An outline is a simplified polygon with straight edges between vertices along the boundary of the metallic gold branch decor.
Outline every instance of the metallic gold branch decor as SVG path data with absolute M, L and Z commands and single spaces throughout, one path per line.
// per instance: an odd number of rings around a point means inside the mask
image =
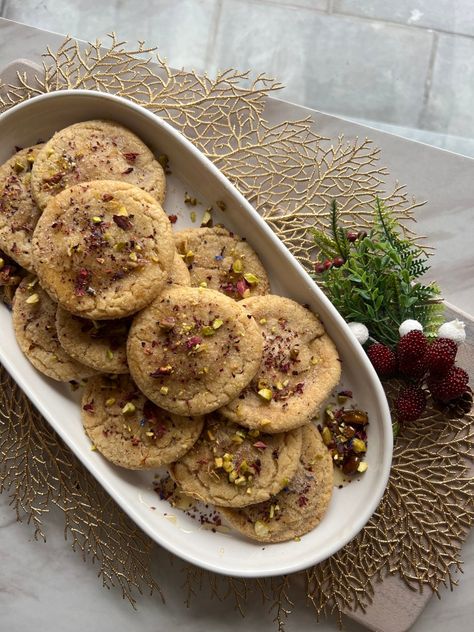
M 312 265 L 314 242 L 308 227 L 324 228 L 328 225 L 330 200 L 338 198 L 341 224 L 361 229 L 370 221 L 372 203 L 376 194 L 404 225 L 413 218 L 414 203 L 400 184 L 387 189 L 387 170 L 380 166 L 380 151 L 367 139 L 348 141 L 342 135 L 332 141 L 317 134 L 310 119 L 269 123 L 265 118 L 266 98 L 281 86 L 263 75 L 251 80 L 248 74 L 229 70 L 212 79 L 192 72 L 171 70 L 163 59 L 142 43 L 130 50 L 112 34 L 105 49 L 99 41 L 84 47 L 68 37 L 57 51 L 46 51 L 42 72 L 35 78 L 19 75 L 16 85 L 2 86 L 0 112 L 39 93 L 56 90 L 88 88 L 121 95 L 157 113 L 185 135 L 223 171 L 258 210 L 279 237 L 309 270 Z M 377 580 L 396 573 L 412 588 L 428 587 L 436 593 L 441 584 L 455 585 L 454 570 L 460 567 L 460 546 L 474 516 L 474 480 L 468 475 L 466 459 L 473 456 L 472 418 L 461 411 L 450 415 L 430 407 L 420 420 L 403 429 L 397 441 L 389 487 L 376 513 L 359 536 L 326 562 L 295 575 L 257 581 L 220 577 L 182 563 L 185 576 L 183 595 L 189 603 L 200 589 L 222 600 L 231 598 L 235 607 L 244 615 L 247 600 L 260 596 L 281 631 L 294 606 L 294 595 L 304 595 L 317 615 L 367 608 Z M 119 584 L 124 596 L 134 603 L 136 590 L 159 590 L 149 568 L 151 541 L 136 528 L 67 449 L 2 368 L 0 380 L 0 489 L 8 494 L 19 519 L 31 521 L 36 537 L 44 537 L 45 513 L 55 504 L 65 513 L 65 531 L 75 549 L 97 563 L 104 585 Z M 392 398 L 396 383 L 386 391 Z

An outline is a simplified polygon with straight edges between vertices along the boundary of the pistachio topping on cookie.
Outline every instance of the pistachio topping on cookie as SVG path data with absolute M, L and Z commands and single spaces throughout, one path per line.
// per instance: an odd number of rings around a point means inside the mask
M 101 376 L 86 386 L 82 401 L 82 417 L 84 428 L 96 449 L 109 460 L 117 465 L 130 469 L 145 469 L 156 468 L 169 463 L 183 456 L 193 445 L 199 436 L 203 425 L 203 419 L 198 417 L 192 419 L 171 414 L 159 408 L 145 397 L 138 389 L 129 376 L 122 375 L 112 379 L 106 376 Z
M 260 364 L 263 341 L 253 318 L 238 303 L 216 291 L 202 288 L 175 287 L 165 291 L 148 307 L 135 317 L 128 338 L 127 353 L 130 370 L 137 384 L 149 398 L 163 408 L 179 414 L 202 414 L 213 411 L 232 399 L 250 382 Z
M 191 284 L 217 290 L 236 300 L 240 300 L 251 296 L 268 294 L 269 288 L 269 281 L 265 270 L 257 255 L 245 240 L 221 226 L 209 227 L 182 230 L 175 234 L 176 246 L 191 275 Z
M 31 188 L 31 170 L 37 155 L 43 145 L 37 145 L 32 147 L 19 150 L 16 154 L 0 167 L 0 247 L 17 262 L 29 271 L 33 273 L 33 265 L 31 255 L 31 241 L 34 229 L 40 216 L 40 211 L 32 197 Z
M 111 121 L 95 120 L 74 124 L 59 131 L 48 141 L 35 162 L 32 177 L 32 188 L 33 194 L 40 208 L 45 208 L 49 200 L 66 188 L 80 183 L 102 179 L 121 181 L 138 186 L 150 194 L 161 203 L 165 195 L 165 177 L 163 169 L 150 150 L 137 136 L 123 126 Z
M 328 507 L 332 495 L 333 483 L 333 468 L 331 457 L 318 432 L 312 424 L 303 428 L 302 450 L 297 469 L 293 477 L 289 478 L 281 491 L 264 502 L 239 509 L 219 508 L 223 517 L 237 530 L 252 539 L 263 542 L 279 542 L 298 538 L 311 530 L 320 522 Z
M 308 423 L 339 380 L 341 369 L 337 351 L 318 318 L 307 309 L 287 298 L 271 295 L 263 297 L 255 297 L 242 301 L 242 305 L 252 313 L 260 329 L 264 343 L 262 363 L 252 382 L 231 402 L 222 409 L 222 414 L 233 421 L 249 428 L 263 429 L 267 432 L 280 432 Z
M 300 457 L 302 436 L 299 429 L 286 433 L 270 435 L 262 434 L 256 430 L 245 430 L 214 413 L 206 418 L 206 422 L 200 437 L 191 451 L 170 467 L 170 473 L 184 492 L 198 499 L 223 506 L 240 507 L 260 502 L 281 490 L 294 475 Z
M 170 224 L 159 203 L 145 192 L 132 185 L 105 180 L 76 185 L 53 198 L 41 217 L 34 234 L 33 256 L 38 275 L 44 288 L 68 311 L 93 319 L 121 318 L 135 312 L 153 300 L 166 283 L 175 253 Z

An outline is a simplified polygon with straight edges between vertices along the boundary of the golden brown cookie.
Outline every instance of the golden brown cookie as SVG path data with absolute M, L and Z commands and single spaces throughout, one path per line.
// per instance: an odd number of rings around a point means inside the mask
M 199 436 L 203 425 L 203 419 L 182 417 L 171 414 L 157 407 L 140 392 L 129 376 L 118 376 L 114 379 L 102 375 L 87 384 L 82 401 L 82 418 L 85 431 L 97 449 L 112 463 L 132 470 L 157 468 L 183 456 L 193 445 Z
M 269 295 L 244 300 L 241 304 L 254 316 L 264 340 L 263 358 L 259 370 L 250 384 L 238 397 L 223 408 L 221 412 L 227 418 L 248 428 L 256 428 L 270 433 L 285 431 L 308 423 L 340 380 L 341 366 L 336 348 L 325 332 L 323 325 L 313 313 L 290 299 L 278 296 Z
M 126 354 L 126 343 L 131 319 L 124 319 L 97 321 L 88 320 L 68 312 L 59 306 L 56 315 L 56 325 L 59 342 L 65 351 L 73 358 L 93 368 L 102 373 L 115 374 L 124 374 L 129 373 Z
M 136 135 L 126 128 L 112 121 L 92 120 L 71 125 L 57 132 L 45 145 L 38 156 L 33 169 L 31 182 L 33 194 L 39 207 L 43 210 L 50 199 L 63 190 L 79 183 L 97 180 L 117 180 L 140 187 L 161 203 L 165 196 L 165 177 L 163 169 L 150 150 Z
M 34 272 L 31 255 L 31 241 L 33 232 L 41 213 L 32 196 L 30 183 L 32 166 L 42 145 L 37 145 L 19 151 L 0 167 L 0 248 L 13 259 L 30 272 Z
M 250 538 L 262 542 L 281 542 L 302 536 L 316 527 L 324 516 L 331 500 L 333 485 L 333 467 L 331 457 L 318 432 L 312 424 L 303 428 L 303 445 L 296 474 L 284 489 L 265 502 L 239 509 L 219 508 L 222 515 L 233 528 Z
M 189 272 L 186 265 L 181 257 L 176 253 L 175 254 L 167 283 L 169 285 L 179 285 L 188 287 L 191 285 L 190 276 Z
M 170 272 L 175 251 L 169 220 L 157 201 L 137 187 L 124 183 L 104 180 L 77 185 L 64 191 L 51 200 L 38 222 L 33 238 L 33 254 L 35 267 L 41 284 L 58 303 L 67 310 L 80 316 L 96 320 L 122 318 L 138 311 L 153 300 L 165 285 Z
M 208 288 L 217 290 L 237 300 L 251 296 L 262 295 L 269 293 L 269 281 L 265 270 L 257 255 L 247 242 L 237 235 L 220 226 L 209 228 L 193 228 L 180 231 L 175 234 L 176 247 L 187 265 L 190 272 L 192 286 L 199 286 L 205 283 Z
M 62 382 L 77 380 L 95 375 L 96 371 L 78 362 L 68 355 L 59 343 L 56 331 L 55 320 L 57 306 L 41 288 L 36 278 L 29 276 L 21 282 L 15 294 L 13 305 L 13 323 L 16 339 L 23 353 L 35 368 L 49 377 Z
M 130 372 L 140 389 L 159 406 L 177 414 L 192 415 L 204 414 L 213 411 L 231 400 L 251 381 L 260 364 L 263 340 L 255 321 L 240 304 L 214 290 L 176 286 L 164 291 L 154 302 L 135 317 L 128 338 L 127 353 Z
M 171 475 L 183 492 L 204 502 L 230 507 L 241 507 L 261 502 L 269 498 L 285 487 L 296 472 L 302 448 L 302 434 L 300 428 L 286 433 L 268 435 L 253 431 L 246 431 L 235 424 L 224 420 L 217 413 L 207 417 L 203 431 L 199 439 L 191 450 L 177 462 L 172 464 L 169 469 Z

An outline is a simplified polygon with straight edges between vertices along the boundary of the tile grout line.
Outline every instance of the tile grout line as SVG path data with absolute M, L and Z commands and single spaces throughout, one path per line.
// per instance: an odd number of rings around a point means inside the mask
M 429 98 L 431 94 L 431 89 L 436 58 L 438 49 L 439 35 L 436 31 L 433 31 L 433 40 L 430 53 L 428 69 L 425 81 L 424 89 L 422 106 L 418 121 L 417 127 L 420 129 L 425 129 L 424 125 L 426 117 Z
M 216 9 L 213 16 L 212 23 L 212 32 L 209 38 L 208 43 L 206 48 L 205 59 L 205 64 L 204 71 L 208 72 L 210 69 L 211 62 L 213 58 L 217 39 L 217 35 L 221 18 L 222 10 L 222 0 L 218 0 Z

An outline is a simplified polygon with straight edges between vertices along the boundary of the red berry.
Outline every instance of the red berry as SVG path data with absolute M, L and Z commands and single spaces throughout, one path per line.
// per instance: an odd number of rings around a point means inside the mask
M 395 353 L 390 348 L 383 344 L 379 343 L 374 343 L 367 350 L 367 354 L 379 377 L 384 378 L 392 377 L 396 373 L 397 367 L 397 361 Z
M 345 262 L 344 258 L 340 256 L 337 257 L 333 259 L 332 264 L 334 267 L 341 267 Z
M 358 233 L 354 231 L 348 231 L 347 234 L 347 238 L 349 242 L 354 242 L 356 241 L 358 237 Z
M 333 265 L 331 260 L 328 259 L 323 262 L 324 269 L 327 270 L 331 268 L 332 266 Z
M 426 354 L 428 346 L 427 339 L 421 331 L 417 330 L 413 330 L 401 338 L 397 346 L 398 366 L 401 373 L 407 377 L 415 379 L 420 378 L 426 373 Z
M 321 273 L 325 271 L 325 267 L 324 264 L 318 261 L 314 264 L 314 268 L 317 273 Z
M 400 421 L 414 421 L 418 419 L 424 411 L 426 406 L 426 394 L 420 387 L 408 386 L 400 391 L 397 399 L 395 403 L 395 407 L 399 422 Z
M 428 387 L 434 399 L 443 403 L 446 403 L 457 398 L 462 396 L 467 390 L 469 379 L 467 372 L 461 368 L 454 366 L 442 377 L 436 377 L 430 376 L 428 379 Z
M 454 364 L 457 351 L 457 344 L 452 340 L 444 338 L 438 338 L 428 346 L 426 357 L 426 365 L 432 376 L 439 377 L 446 374 Z

